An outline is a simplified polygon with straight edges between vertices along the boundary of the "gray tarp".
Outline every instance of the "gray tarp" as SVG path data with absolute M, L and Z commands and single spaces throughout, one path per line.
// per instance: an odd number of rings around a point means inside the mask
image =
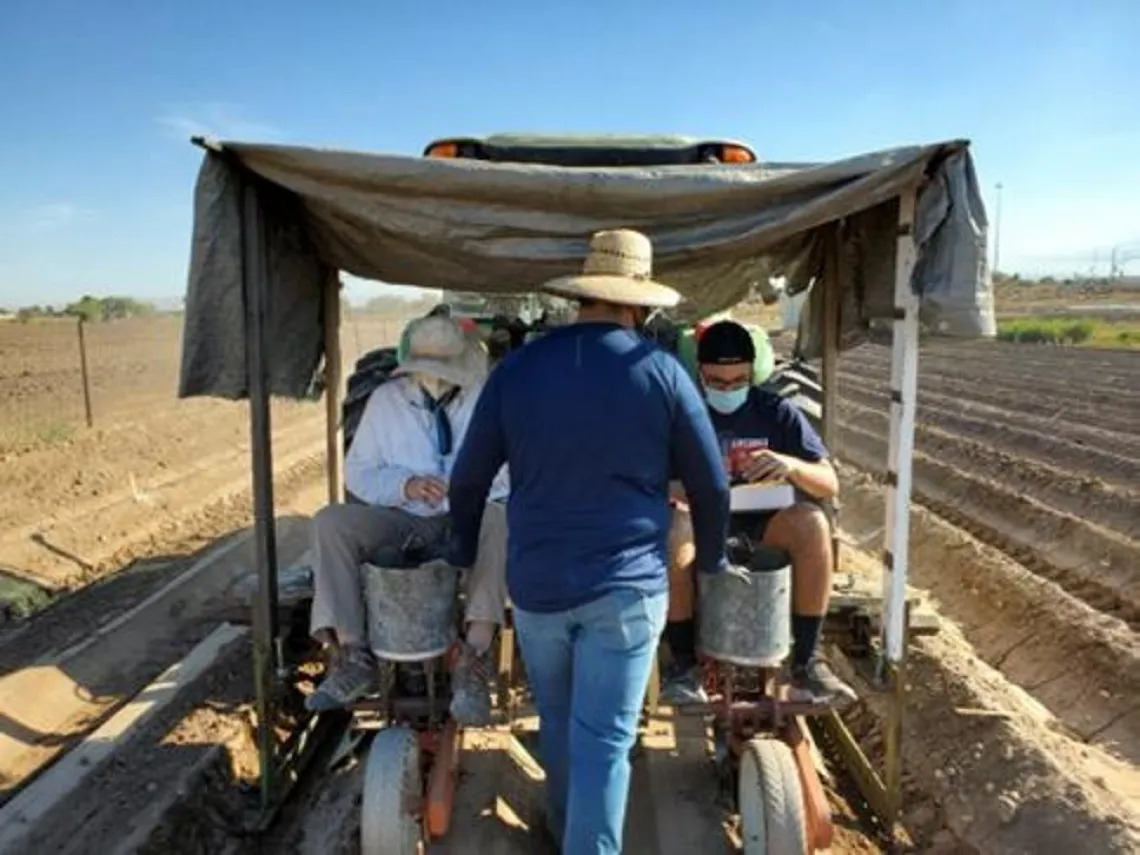
M 232 143 L 205 155 L 196 187 L 194 232 L 187 293 L 180 395 L 237 398 L 247 395 L 242 270 L 242 186 L 252 173 L 265 226 L 270 309 L 267 328 L 269 388 L 273 394 L 300 398 L 308 393 L 322 353 L 322 292 L 334 268 L 381 281 L 464 291 L 519 292 L 580 267 L 590 233 L 606 227 L 636 227 L 653 238 L 656 276 L 684 294 L 683 314 L 693 318 L 729 307 L 745 297 L 754 282 L 770 275 L 786 275 L 793 294 L 820 275 L 827 224 L 843 219 L 841 322 L 845 347 L 855 342 L 870 320 L 892 314 L 898 193 L 928 178 L 919 196 L 915 228 L 918 262 L 913 281 L 927 326 L 952 336 L 994 335 L 992 291 L 986 267 L 986 219 L 967 143 L 950 142 L 888 150 L 816 166 L 765 164 L 646 168 L 575 169 L 412 158 L 293 147 Z M 808 354 L 817 350 L 818 330 L 803 343 Z

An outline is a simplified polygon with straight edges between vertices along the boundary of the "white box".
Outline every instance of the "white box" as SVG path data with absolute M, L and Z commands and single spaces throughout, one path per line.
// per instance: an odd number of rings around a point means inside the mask
M 730 508 L 732 513 L 773 511 L 791 507 L 795 501 L 795 490 L 790 484 L 779 482 L 766 482 L 731 487 L 731 501 Z

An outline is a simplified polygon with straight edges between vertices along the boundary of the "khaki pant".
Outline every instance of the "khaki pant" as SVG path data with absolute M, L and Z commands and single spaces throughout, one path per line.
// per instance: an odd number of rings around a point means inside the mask
M 401 545 L 413 533 L 430 542 L 445 536 L 448 523 L 447 516 L 427 518 L 414 516 L 398 509 L 349 504 L 328 505 L 316 514 L 311 523 L 311 542 L 313 558 L 314 594 L 311 615 L 311 632 L 334 629 L 341 644 L 367 644 L 360 566 L 370 554 L 383 546 Z M 507 594 L 505 576 L 507 532 L 505 503 L 488 502 L 484 513 L 476 560 L 466 582 L 466 620 L 502 624 Z

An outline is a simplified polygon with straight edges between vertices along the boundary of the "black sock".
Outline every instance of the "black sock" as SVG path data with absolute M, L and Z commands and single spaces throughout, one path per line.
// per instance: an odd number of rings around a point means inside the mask
M 814 657 L 822 630 L 823 618 L 818 616 L 808 616 L 793 614 L 792 619 L 793 650 L 792 657 L 793 669 L 800 669 L 806 667 Z
M 693 620 L 684 620 L 680 621 L 671 621 L 666 624 L 664 635 L 669 646 L 673 661 L 679 665 L 687 667 L 696 664 L 696 647 L 695 624 Z

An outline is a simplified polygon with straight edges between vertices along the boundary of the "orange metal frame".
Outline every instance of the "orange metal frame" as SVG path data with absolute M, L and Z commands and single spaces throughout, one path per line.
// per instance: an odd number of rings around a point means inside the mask
M 725 677 L 723 697 L 709 705 L 711 709 L 727 726 L 729 749 L 738 759 L 745 742 L 755 736 L 767 734 L 791 747 L 797 769 L 805 810 L 806 834 L 810 851 L 826 850 L 831 844 L 834 833 L 830 807 L 811 754 L 804 714 L 798 714 L 806 705 L 786 701 L 779 686 L 773 669 L 747 669 L 759 671 L 761 691 L 759 699 L 741 700 L 734 697 L 731 673 L 726 674 L 724 665 L 714 660 L 704 660 L 704 681 L 710 694 L 718 693 L 721 678 Z
M 440 732 L 424 732 L 421 736 L 421 749 L 432 758 L 427 777 L 423 810 L 425 829 L 429 840 L 442 838 L 449 830 L 453 812 L 455 790 L 458 777 L 458 766 L 462 734 L 454 720 L 449 720 Z
M 830 809 L 824 789 L 812 758 L 808 740 L 804 732 L 805 722 L 800 718 L 795 718 L 780 737 L 791 747 L 798 772 L 804 800 L 806 829 L 809 845 L 814 850 L 826 850 L 831 846 L 834 832 Z

